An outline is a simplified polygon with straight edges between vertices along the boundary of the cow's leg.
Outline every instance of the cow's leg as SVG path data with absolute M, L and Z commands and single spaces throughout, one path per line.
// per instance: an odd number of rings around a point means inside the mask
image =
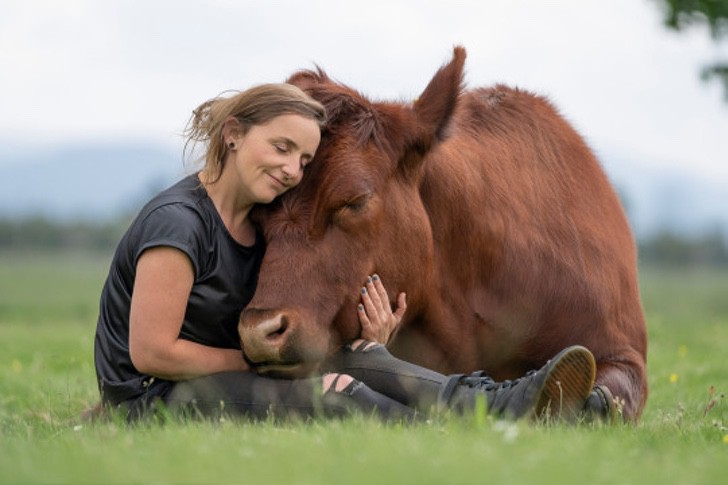
M 641 357 L 635 352 L 622 354 L 618 360 L 601 359 L 597 358 L 597 373 L 595 382 L 596 386 L 605 386 L 613 397 L 618 411 L 621 412 L 625 421 L 638 421 L 647 396 L 647 385 L 645 367 Z

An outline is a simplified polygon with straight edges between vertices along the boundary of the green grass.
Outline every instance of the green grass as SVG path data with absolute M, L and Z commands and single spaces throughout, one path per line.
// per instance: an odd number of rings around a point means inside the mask
M 728 390 L 728 365 L 724 362 L 728 345 L 728 273 L 713 269 L 647 269 L 642 272 L 643 299 L 650 333 L 649 372 L 651 394 L 641 423 L 637 426 L 573 427 L 504 423 L 486 419 L 452 419 L 414 426 L 387 426 L 365 419 L 282 424 L 227 422 L 215 423 L 183 422 L 129 427 L 117 420 L 94 424 L 80 424 L 78 414 L 97 400 L 92 359 L 97 302 L 110 255 L 0 253 L 0 483 L 343 483 L 721 483 L 728 472 L 728 402 L 719 396 Z M 714 404 L 708 411 L 711 385 Z

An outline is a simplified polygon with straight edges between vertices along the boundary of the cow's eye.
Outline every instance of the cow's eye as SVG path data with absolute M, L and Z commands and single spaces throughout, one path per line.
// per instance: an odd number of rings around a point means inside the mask
M 368 197 L 359 197 L 353 200 L 349 201 L 345 203 L 344 207 L 349 210 L 356 213 L 364 211 Z
M 379 199 L 375 197 L 372 192 L 368 191 L 354 196 L 345 198 L 338 203 L 338 208 L 332 213 L 331 223 L 346 231 L 365 231 L 370 220 L 376 214 L 379 207 Z
M 367 212 L 368 203 L 371 197 L 371 194 L 367 193 L 342 200 L 334 212 L 334 221 L 340 224 L 348 224 L 358 220 Z

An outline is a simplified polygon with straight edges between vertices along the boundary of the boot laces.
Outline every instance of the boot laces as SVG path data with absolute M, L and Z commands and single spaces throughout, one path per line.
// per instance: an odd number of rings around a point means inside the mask
M 535 370 L 530 370 L 523 376 L 519 378 L 511 380 L 505 380 L 501 382 L 497 382 L 489 376 L 483 375 L 474 375 L 463 378 L 463 383 L 470 388 L 481 388 L 487 391 L 491 391 L 511 388 L 516 386 L 522 381 L 531 377 L 538 372 Z

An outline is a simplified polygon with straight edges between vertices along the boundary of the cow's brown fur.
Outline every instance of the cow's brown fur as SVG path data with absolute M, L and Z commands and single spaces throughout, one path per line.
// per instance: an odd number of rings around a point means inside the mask
M 581 344 L 593 351 L 598 364 L 597 383 L 607 386 L 624 404 L 625 418 L 638 419 L 646 399 L 646 330 L 638 292 L 635 244 L 618 198 L 587 144 L 545 98 L 501 85 L 464 91 L 462 84 L 465 50 L 456 47 L 452 61 L 439 70 L 415 103 L 371 102 L 352 89 L 330 80 L 322 70 L 297 72 L 289 79 L 326 105 L 330 120 L 316 156 L 300 186 L 256 213 L 268 245 L 255 297 L 240 319 L 243 347 L 250 361 L 265 364 L 318 362 L 345 340 L 357 337 L 356 294 L 367 275 L 379 273 L 392 295 L 407 291 L 408 309 L 403 327 L 390 347 L 396 356 L 447 373 L 483 369 L 498 379 L 512 378 L 540 365 L 567 345 Z

